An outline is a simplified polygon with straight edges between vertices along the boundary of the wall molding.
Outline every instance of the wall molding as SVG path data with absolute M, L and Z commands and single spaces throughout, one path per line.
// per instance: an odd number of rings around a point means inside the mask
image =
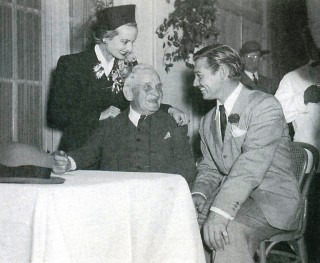
M 248 5 L 247 2 L 251 2 L 253 1 L 246 1 L 246 2 L 237 0 L 218 0 L 217 2 L 217 6 L 222 9 L 226 11 L 230 12 L 236 15 L 241 16 L 250 21 L 255 22 L 253 23 L 263 24 L 262 10 L 252 7 L 252 5 Z

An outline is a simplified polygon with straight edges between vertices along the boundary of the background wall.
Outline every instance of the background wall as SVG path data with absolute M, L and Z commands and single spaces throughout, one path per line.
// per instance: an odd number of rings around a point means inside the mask
M 0 90 L 2 104 L 0 115 L 0 141 L 18 141 L 37 145 L 45 150 L 52 151 L 56 149 L 60 138 L 60 133 L 47 128 L 45 118 L 47 94 L 50 86 L 51 76 L 59 57 L 64 54 L 79 52 L 84 49 L 89 36 L 87 28 L 89 19 L 94 12 L 91 0 L 33 0 L 25 6 L 20 5 L 21 1 L 17 0 L 0 0 L 0 6 L 4 13 L 3 19 L 5 23 L 1 23 L 2 35 L 1 50 L 6 51 L 1 53 Z M 192 71 L 185 66 L 183 62 L 176 63 L 169 73 L 164 71 L 162 41 L 155 33 L 157 27 L 173 10 L 175 0 L 114 0 L 114 5 L 133 4 L 137 5 L 136 14 L 139 30 L 139 34 L 134 50 L 140 61 L 154 66 L 159 73 L 164 85 L 164 101 L 186 112 L 190 117 L 189 132 L 192 144 L 198 146 L 197 138 L 198 124 L 201 117 L 213 106 L 213 102 L 203 101 L 199 91 L 192 86 L 193 80 Z M 252 38 L 264 41 L 262 21 L 263 0 L 222 0 L 218 1 L 219 17 L 217 24 L 221 29 L 219 40 L 238 50 L 244 40 Z M 19 74 L 23 73 L 18 63 L 26 60 L 18 60 L 24 56 L 30 57 L 34 52 L 27 45 L 31 40 L 37 51 L 37 61 L 32 61 L 22 64 L 26 72 L 39 72 L 36 82 L 30 82 L 31 78 L 21 79 Z M 34 14 L 42 19 L 33 20 L 32 33 L 39 36 L 37 41 L 31 39 L 29 31 L 30 26 L 15 16 L 20 13 L 30 17 Z M 11 32 L 11 28 L 21 29 L 23 33 Z M 20 45 L 24 51 L 18 56 Z M 37 3 L 37 8 L 33 7 L 33 3 Z M 269 67 L 263 67 L 264 71 Z M 25 84 L 19 86 L 19 82 Z M 32 65 L 33 70 L 29 70 Z M 8 64 L 10 68 L 8 72 Z
M 320 6 L 320 1 L 318 0 L 307 0 L 307 6 L 308 14 L 309 26 L 313 35 L 313 37 L 318 46 L 319 48 L 320 46 L 320 18 L 319 14 Z
M 46 94 L 50 80 L 50 74 L 56 63 L 59 56 L 64 53 L 69 53 L 70 49 L 69 40 L 69 2 L 65 0 L 46 1 L 48 0 L 32 0 L 28 1 L 14 0 L 1 0 L 0 3 L 0 142 L 17 141 L 34 145 L 46 149 L 54 141 L 53 134 L 47 132 L 45 121 Z
M 274 78 L 280 81 L 284 74 L 306 63 L 308 59 L 303 43 L 301 32 L 308 24 L 306 1 L 302 0 L 280 0 L 276 1 L 268 1 L 268 28 L 270 28 L 270 35 L 269 35 L 273 73 Z
M 189 128 L 190 142 L 192 145 L 196 156 L 200 156 L 200 145 L 198 133 L 198 127 L 200 119 L 204 114 L 214 106 L 214 101 L 204 101 L 199 90 L 193 87 L 193 72 L 185 66 L 184 62 L 176 63 L 169 73 L 164 72 L 163 57 L 162 39 L 159 39 L 155 33 L 156 29 L 163 21 L 174 9 L 174 0 L 169 1 L 163 0 L 141 0 L 137 1 L 129 0 L 114 0 L 114 5 L 129 4 L 136 4 L 137 8 L 137 21 L 139 29 L 139 33 L 138 38 L 135 44 L 134 51 L 138 57 L 140 62 L 144 62 L 150 64 L 155 67 L 159 74 L 164 85 L 164 102 L 176 107 L 187 113 L 190 118 Z M 264 47 L 268 44 L 266 42 L 267 36 L 266 27 L 263 26 L 265 5 L 263 0 L 219 0 L 217 4 L 219 15 L 217 22 L 217 26 L 221 31 L 218 41 L 229 45 L 237 50 L 239 50 L 243 42 L 253 39 L 260 41 Z M 262 61 L 261 71 L 268 76 L 270 60 Z
M 32 93 L 32 88 L 24 84 L 25 89 L 18 93 L 19 73 L 18 66 L 11 65 L 12 60 L 18 62 L 17 55 L 18 45 L 28 42 L 28 38 L 16 39 L 9 35 L 12 24 L 23 23 L 14 16 L 22 7 L 17 6 L 18 0 L 0 0 L 0 6 L 3 13 L 2 18 L 4 22 L 0 25 L 2 32 L 1 52 L 0 83 L 1 104 L 0 109 L 0 141 L 20 141 L 37 145 L 49 151 L 56 150 L 60 134 L 46 128 L 45 119 L 46 96 L 50 85 L 50 75 L 60 55 L 82 51 L 85 47 L 89 34 L 87 29 L 88 19 L 94 12 L 91 0 L 32 0 L 40 3 L 37 8 L 25 7 L 24 14 L 36 14 L 41 17 L 41 21 L 35 24 L 34 32 L 40 32 L 41 38 L 36 44 L 33 40 L 33 45 L 39 47 L 40 61 L 39 65 L 41 76 L 34 85 L 40 88 L 41 92 Z M 303 60 L 304 54 L 300 47 L 301 42 L 296 38 L 299 26 L 306 22 L 305 0 L 217 0 L 218 15 L 217 26 L 220 30 L 218 41 L 239 50 L 243 42 L 253 39 L 261 42 L 263 49 L 271 49 L 271 54 L 264 57 L 260 70 L 263 74 L 280 78 L 292 67 L 299 66 Z M 189 133 L 196 154 L 199 154 L 198 131 L 199 120 L 215 103 L 211 101 L 203 101 L 198 89 L 193 88 L 193 72 L 185 66 L 183 62 L 176 63 L 169 73 L 164 71 L 162 41 L 155 33 L 157 27 L 173 10 L 175 0 L 114 0 L 114 5 L 131 4 L 137 4 L 136 14 L 139 30 L 139 35 L 134 47 L 134 51 L 141 62 L 153 65 L 159 73 L 164 85 L 164 101 L 183 110 L 190 116 Z M 37 109 L 31 105 L 37 96 L 41 97 L 36 101 Z M 8 64 L 11 68 L 12 77 L 8 77 Z M 14 10 L 13 16 L 8 15 L 8 10 Z M 311 0 L 307 2 L 318 4 L 318 0 Z

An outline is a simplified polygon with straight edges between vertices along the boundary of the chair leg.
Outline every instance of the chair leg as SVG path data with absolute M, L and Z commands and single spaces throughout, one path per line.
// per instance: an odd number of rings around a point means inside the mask
M 267 242 L 264 241 L 260 242 L 259 249 L 259 263 L 267 263 L 266 258 L 266 243 Z
M 307 257 L 306 246 L 305 242 L 304 237 L 301 237 L 301 238 L 297 240 L 298 248 L 298 252 L 302 263 L 307 263 L 308 261 Z

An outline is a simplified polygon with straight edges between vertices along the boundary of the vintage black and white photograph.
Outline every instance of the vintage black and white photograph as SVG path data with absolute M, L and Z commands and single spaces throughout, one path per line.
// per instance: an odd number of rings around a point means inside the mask
M 0 263 L 299 263 L 320 263 L 320 0 L 0 0 Z

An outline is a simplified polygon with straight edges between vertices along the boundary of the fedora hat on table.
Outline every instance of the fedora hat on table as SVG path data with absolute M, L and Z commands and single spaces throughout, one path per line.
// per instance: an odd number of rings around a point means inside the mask
M 260 43 L 254 40 L 250 40 L 250 41 L 245 42 L 242 46 L 239 53 L 241 57 L 242 56 L 253 52 L 257 52 L 260 51 L 261 56 L 265 55 L 270 53 L 270 50 L 262 50 L 261 47 Z
M 53 162 L 53 157 L 49 154 L 33 146 L 27 144 L 19 143 L 2 143 L 0 146 L 0 183 L 9 183 L 32 184 L 62 184 L 65 180 L 64 178 L 56 177 L 51 176 L 51 169 Z

